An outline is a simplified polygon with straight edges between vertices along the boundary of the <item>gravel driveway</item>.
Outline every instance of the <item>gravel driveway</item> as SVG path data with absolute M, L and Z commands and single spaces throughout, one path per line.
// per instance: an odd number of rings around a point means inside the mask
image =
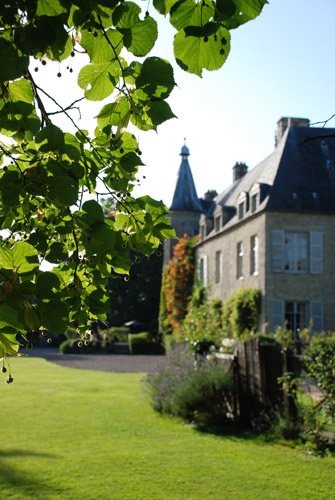
M 97 355 L 99 354 L 60 354 L 57 348 L 51 348 L 35 348 L 30 351 L 20 350 L 21 353 L 25 353 L 32 357 L 41 357 L 49 361 L 62 366 L 80 369 L 105 371 L 109 372 L 130 373 L 135 373 L 150 372 L 154 370 L 164 363 L 166 356 L 162 355 L 141 355 L 107 354 Z

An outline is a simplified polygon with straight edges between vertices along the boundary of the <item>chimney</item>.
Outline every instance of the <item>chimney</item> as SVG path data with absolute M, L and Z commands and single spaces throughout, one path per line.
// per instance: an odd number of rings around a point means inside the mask
M 218 194 L 216 190 L 208 190 L 204 195 L 204 199 L 207 200 L 213 200 Z
M 235 166 L 233 168 L 233 182 L 234 182 L 242 177 L 247 173 L 248 169 L 248 167 L 245 163 L 241 162 L 236 162 Z
M 309 127 L 310 123 L 310 119 L 300 118 L 286 117 L 282 117 L 277 123 L 277 133 L 275 139 L 275 146 L 277 146 L 282 138 L 287 128 L 292 127 L 290 126 L 299 127 Z

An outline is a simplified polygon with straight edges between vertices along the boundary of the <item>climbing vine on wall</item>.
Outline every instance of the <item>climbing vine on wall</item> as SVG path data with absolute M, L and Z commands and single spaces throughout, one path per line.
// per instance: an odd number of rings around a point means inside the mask
M 182 321 L 186 314 L 188 304 L 192 294 L 195 266 L 194 246 L 197 240 L 196 237 L 192 239 L 185 234 L 178 242 L 174 248 L 173 258 L 166 267 L 163 275 L 161 301 L 162 308 L 166 310 L 167 321 L 165 324 L 165 330 L 169 324 L 171 331 L 177 331 L 180 327 Z M 161 310 L 161 326 L 164 311 Z

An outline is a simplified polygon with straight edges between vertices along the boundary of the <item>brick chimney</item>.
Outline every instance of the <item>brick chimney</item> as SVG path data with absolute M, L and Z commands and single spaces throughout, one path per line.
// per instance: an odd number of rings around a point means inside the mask
M 213 200 L 218 194 L 216 190 L 208 190 L 204 195 L 204 199 L 207 200 Z
M 287 128 L 292 127 L 290 126 L 299 127 L 309 127 L 310 123 L 310 119 L 300 118 L 286 117 L 282 117 L 277 123 L 277 133 L 275 139 L 275 146 L 277 146 L 282 138 Z
M 242 177 L 247 173 L 248 169 L 248 167 L 245 163 L 241 162 L 236 162 L 235 166 L 233 168 L 233 182 L 234 182 Z

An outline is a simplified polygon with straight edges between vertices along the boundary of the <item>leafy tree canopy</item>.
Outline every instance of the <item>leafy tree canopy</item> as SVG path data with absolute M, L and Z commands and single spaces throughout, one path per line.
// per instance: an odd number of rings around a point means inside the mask
M 106 317 L 109 306 L 105 286 L 111 272 L 128 275 L 130 264 L 129 251 L 133 250 L 149 256 L 165 238 L 175 236 L 165 217 L 167 210 L 165 206 L 147 196 L 135 198 L 132 194 L 141 160 L 139 146 L 130 126 L 143 131 L 154 129 L 174 115 L 166 100 L 176 84 L 171 63 L 151 54 L 158 36 L 157 22 L 135 2 L 122 0 L 2 0 L 0 6 L 0 231 L 0 357 L 19 353 L 15 335 L 32 331 L 51 330 L 56 333 L 63 332 L 73 320 L 84 333 L 90 320 Z M 184 70 L 201 76 L 203 69 L 212 70 L 220 68 L 227 58 L 230 48 L 230 31 L 260 14 L 266 0 L 153 0 L 155 10 L 169 18 L 176 31 L 174 46 L 176 61 Z M 58 103 L 53 94 L 37 84 L 30 63 L 33 58 L 43 64 L 58 63 L 81 53 L 86 54 L 78 78 L 78 100 L 65 106 Z M 108 102 L 97 113 L 94 135 L 81 129 L 73 118 L 72 110 L 80 100 L 101 101 L 108 98 Z M 106 191 L 114 200 L 116 216 L 106 219 L 97 200 L 82 201 L 84 190 L 94 197 L 98 182 L 103 182 Z M 55 112 L 47 111 L 51 100 L 70 125 L 62 129 L 54 123 Z M 56 265 L 51 271 L 42 271 L 44 262 Z

